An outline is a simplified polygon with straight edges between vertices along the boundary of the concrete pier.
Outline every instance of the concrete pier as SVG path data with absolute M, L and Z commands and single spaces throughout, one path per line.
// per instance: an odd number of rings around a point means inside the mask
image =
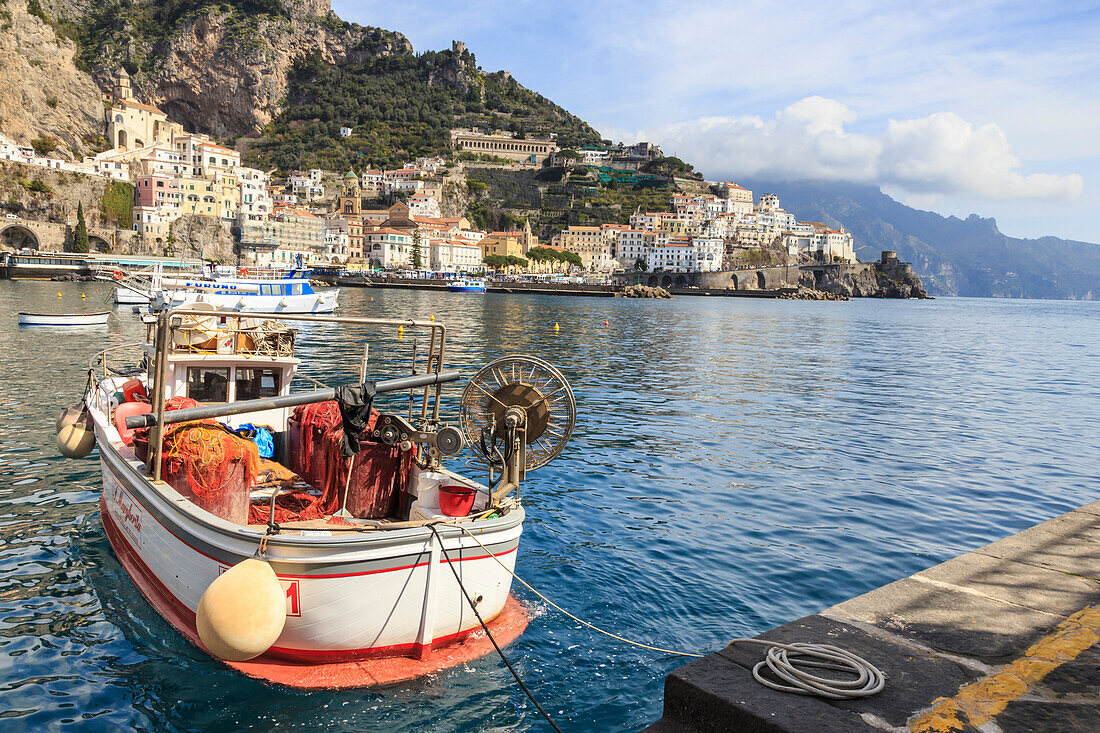
M 886 688 L 877 695 L 853 701 L 833 701 L 772 691 L 755 681 L 750 670 L 763 656 L 762 646 L 736 644 L 677 669 L 666 678 L 663 718 L 646 730 L 655 733 L 723 731 L 789 731 L 793 733 L 872 731 L 927 733 L 972 732 L 990 733 L 1100 731 L 1100 500 L 1079 509 L 756 637 L 784 642 L 802 641 L 834 644 L 859 654 L 885 672 Z

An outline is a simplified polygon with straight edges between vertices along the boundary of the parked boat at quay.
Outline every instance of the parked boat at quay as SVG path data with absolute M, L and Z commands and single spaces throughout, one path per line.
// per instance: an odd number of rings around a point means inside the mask
M 528 356 L 493 360 L 470 380 L 458 405 L 462 431 L 440 420 L 441 385 L 459 379 L 458 371 L 442 369 L 447 329 L 438 322 L 314 316 L 240 317 L 238 313 L 176 308 L 146 318 L 148 343 L 114 347 L 98 354 L 84 402 L 59 419 L 58 447 L 69 457 L 81 457 L 98 444 L 103 483 L 99 512 L 112 549 L 147 601 L 184 636 L 244 674 L 295 687 L 355 687 L 407 679 L 462 663 L 492 650 L 487 641 L 469 636 L 483 627 L 502 645 L 523 632 L 528 615 L 508 593 L 525 516 L 517 491 L 527 472 L 546 464 L 562 451 L 575 423 L 575 402 L 566 379 L 550 365 Z M 412 374 L 350 386 L 290 392 L 301 361 L 294 354 L 295 333 L 283 320 L 419 333 L 428 344 L 427 353 L 412 346 Z M 469 443 L 489 476 L 484 484 L 443 466 Z M 422 397 L 403 414 L 372 410 L 374 395 L 415 390 Z M 136 365 L 119 369 L 128 354 Z
M 251 313 L 331 313 L 337 309 L 339 290 L 328 290 L 318 293 L 312 287 L 309 269 L 283 270 L 211 267 L 207 266 L 200 277 L 191 278 L 167 277 L 156 267 L 146 272 L 128 273 L 118 270 L 100 273 L 100 279 L 116 281 L 115 302 L 119 304 L 147 304 L 154 310 L 202 304 L 220 309 Z
M 448 289 L 452 292 L 486 292 L 487 288 L 485 279 L 467 278 L 464 279 L 458 279 L 451 281 L 448 285 Z

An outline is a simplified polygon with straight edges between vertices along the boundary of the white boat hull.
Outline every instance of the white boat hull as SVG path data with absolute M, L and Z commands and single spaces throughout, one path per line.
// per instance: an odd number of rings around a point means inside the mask
M 73 314 L 53 314 L 19 313 L 19 324 L 27 326 L 51 326 L 64 327 L 97 326 L 104 325 L 108 322 L 109 312 Z
M 119 286 L 115 288 L 114 299 L 114 303 L 121 305 L 148 305 L 150 302 L 150 295 L 127 287 Z
M 326 290 L 322 292 L 297 295 L 265 295 L 249 293 L 233 293 L 229 294 L 187 291 L 163 291 L 153 294 L 152 307 L 158 310 L 205 303 L 213 305 L 216 309 L 229 311 L 273 314 L 284 313 L 290 314 L 333 313 L 337 308 L 339 290 Z
M 424 659 L 435 648 L 457 641 L 480 626 L 463 595 L 434 535 L 425 526 L 405 529 L 364 533 L 318 531 L 309 535 L 283 534 L 270 537 L 266 554 L 287 592 L 287 621 L 281 636 L 263 657 L 312 664 L 401 656 Z M 195 642 L 194 616 L 205 588 L 228 568 L 255 554 L 263 530 L 231 524 L 201 510 L 164 483 L 151 484 L 143 473 L 143 466 L 120 442 L 101 411 L 93 410 L 103 479 L 102 520 L 112 546 L 136 584 L 159 612 Z M 506 607 L 524 514 L 518 507 L 504 517 L 468 525 L 500 563 L 455 527 L 439 526 L 442 541 L 468 593 L 481 600 L 476 607 L 487 622 Z

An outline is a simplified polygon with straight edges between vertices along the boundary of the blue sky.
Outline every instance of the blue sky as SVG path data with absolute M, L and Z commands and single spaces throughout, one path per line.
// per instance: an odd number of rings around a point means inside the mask
M 449 47 L 452 38 L 465 41 L 485 70 L 507 69 L 522 83 L 561 104 L 615 140 L 648 139 L 691 162 L 709 178 L 770 177 L 777 179 L 826 178 L 874 183 L 907 204 L 947 214 L 994 216 L 1005 233 L 1028 237 L 1050 235 L 1100 242 L 1100 4 L 1093 2 L 1028 3 L 1018 2 L 764 2 L 756 0 L 698 2 L 469 0 L 465 2 L 335 0 L 333 8 L 343 19 L 403 32 L 418 51 Z

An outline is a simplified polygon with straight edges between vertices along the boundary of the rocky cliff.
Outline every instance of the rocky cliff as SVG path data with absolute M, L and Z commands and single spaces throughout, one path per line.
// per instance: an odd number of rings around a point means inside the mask
M 74 160 L 97 149 L 103 130 L 103 105 L 99 91 L 88 74 L 79 70 L 74 62 L 77 46 L 71 39 L 60 37 L 43 9 L 36 15 L 29 14 L 22 0 L 10 0 L 0 4 L 0 132 L 18 144 L 29 145 L 37 138 L 58 147 L 54 155 Z
M 309 52 L 317 52 L 325 62 L 338 65 L 361 62 L 387 54 L 412 52 L 411 44 L 399 33 L 342 22 L 332 13 L 328 0 L 254 0 L 215 3 L 204 0 L 119 2 L 115 1 L 83 15 L 82 56 L 102 89 L 108 92 L 111 73 L 121 65 L 130 72 L 137 96 L 157 106 L 189 130 L 227 137 L 260 129 L 275 117 L 287 95 L 287 74 L 295 59 Z

